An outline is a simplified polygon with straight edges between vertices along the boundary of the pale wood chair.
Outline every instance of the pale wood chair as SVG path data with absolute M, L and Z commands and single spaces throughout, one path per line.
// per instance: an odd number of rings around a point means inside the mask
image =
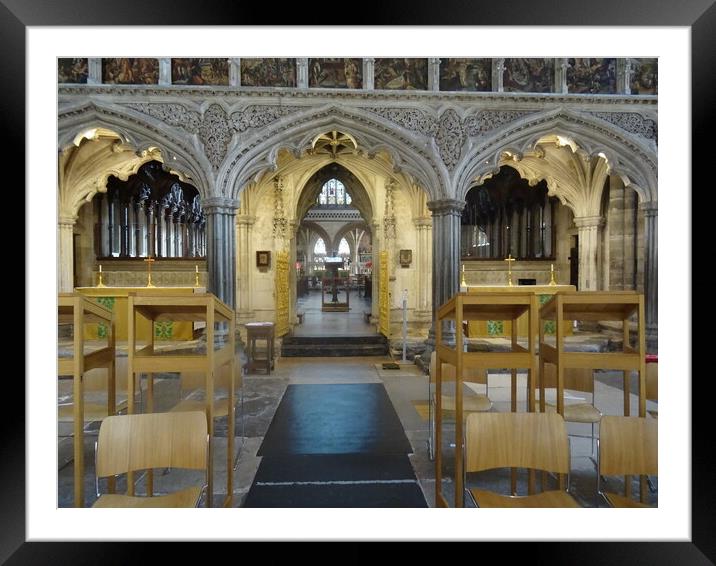
M 474 488 L 467 490 L 477 507 L 506 507 L 521 508 L 544 507 L 581 507 L 569 493 L 570 454 L 566 428 L 562 416 L 556 413 L 490 413 L 473 413 L 467 416 L 465 450 L 465 473 L 502 468 L 523 468 L 567 475 L 567 488 L 520 496 L 499 494 L 494 491 Z
M 563 373 L 563 389 L 591 394 L 591 402 L 571 402 L 565 399 L 563 417 L 566 422 L 582 423 L 591 425 L 591 456 L 593 461 L 595 454 L 595 425 L 598 425 L 602 417 L 601 411 L 595 407 L 594 384 L 594 370 L 587 368 L 564 368 Z M 538 375 L 540 382 L 540 391 L 542 391 L 541 383 L 544 377 L 544 389 L 550 389 L 557 390 L 556 366 L 552 364 L 544 364 L 544 376 Z M 556 404 L 548 403 L 540 397 L 539 403 L 541 412 L 557 412 Z
M 206 412 L 187 412 L 135 414 L 108 417 L 102 423 L 96 446 L 96 477 L 98 498 L 92 507 L 197 507 L 208 480 L 208 458 L 209 442 Z M 142 470 L 149 470 L 155 468 L 184 468 L 204 471 L 205 480 L 202 486 L 193 486 L 165 495 L 146 497 L 118 494 L 99 494 L 99 479 Z
M 641 503 L 631 498 L 630 475 L 658 475 L 658 420 L 642 417 L 604 416 L 600 424 L 598 492 L 613 507 L 650 507 L 646 503 L 646 492 L 641 490 Z M 601 482 L 601 476 L 610 476 L 625 475 L 625 493 L 621 495 L 604 491 Z
M 463 409 L 464 413 L 491 411 L 493 404 L 488 395 L 489 389 L 487 369 L 479 368 L 465 368 L 463 382 L 481 384 L 485 386 L 485 394 L 471 393 L 463 396 Z M 429 458 L 433 461 L 435 446 L 435 393 L 434 389 L 436 364 L 436 352 L 432 351 L 430 360 L 429 405 L 429 429 L 428 450 Z M 442 401 L 443 414 L 454 418 L 455 408 L 455 397 L 442 394 Z M 443 382 L 455 382 L 456 373 L 455 366 L 443 362 L 442 375 Z
M 658 403 L 658 361 L 646 363 L 646 400 L 651 401 Z M 648 414 L 655 418 L 658 418 L 658 410 L 649 410 Z

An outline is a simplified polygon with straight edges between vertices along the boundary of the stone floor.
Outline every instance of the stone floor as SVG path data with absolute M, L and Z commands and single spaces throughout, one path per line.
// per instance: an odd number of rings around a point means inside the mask
M 321 312 L 322 296 L 320 290 L 309 290 L 308 294 L 298 298 L 296 311 L 304 313 L 302 323 L 294 327 L 293 336 L 324 336 L 371 335 L 376 333 L 375 324 L 365 323 L 365 313 L 371 313 L 372 299 L 359 296 L 357 290 L 351 291 L 348 312 Z
M 399 370 L 383 370 L 382 365 L 389 357 L 356 357 L 352 358 L 286 358 L 277 360 L 275 370 L 269 375 L 245 375 L 237 405 L 236 428 L 236 467 L 233 506 L 240 507 L 251 485 L 260 461 L 257 452 L 278 405 L 289 384 L 324 384 L 383 383 L 405 430 L 413 449 L 410 459 L 429 506 L 433 506 L 435 499 L 435 466 L 428 456 L 428 420 L 420 407 L 426 405 L 428 398 L 428 378 L 414 365 L 401 365 Z M 567 423 L 571 441 L 572 468 L 571 483 L 572 492 L 581 504 L 588 507 L 605 506 L 596 495 L 596 475 L 590 447 L 590 426 Z M 65 507 L 72 506 L 72 480 L 73 474 L 71 423 L 60 423 L 58 442 L 58 506 Z M 596 405 L 605 414 L 622 414 L 623 396 L 621 386 L 621 375 L 615 372 L 598 372 L 596 376 Z M 226 418 L 217 419 L 214 452 L 215 474 L 215 502 L 226 491 Z M 159 374 L 155 384 L 155 410 L 168 410 L 179 401 L 180 393 L 178 374 Z M 86 505 L 91 505 L 95 499 L 94 460 L 94 432 L 99 428 L 99 422 L 86 425 L 85 450 Z M 493 411 L 509 411 L 509 375 L 490 375 L 489 397 L 494 401 Z M 162 474 L 154 481 L 160 490 L 169 490 L 192 478 L 172 471 L 169 475 Z M 444 492 L 451 498 L 450 468 L 454 453 L 447 433 L 443 451 L 448 478 L 444 485 Z M 489 485 L 496 486 L 505 479 L 487 475 L 486 479 L 470 478 L 475 481 L 487 481 Z M 520 376 L 519 392 L 520 410 L 524 410 L 524 376 Z M 59 395 L 65 402 L 69 401 L 67 384 L 61 384 Z M 582 393 L 567 392 L 567 399 L 579 399 Z M 636 414 L 636 396 L 632 394 L 632 414 Z M 137 484 L 140 494 L 144 478 L 140 477 Z M 609 488 L 618 489 L 618 481 Z M 647 408 L 656 408 L 649 402 Z

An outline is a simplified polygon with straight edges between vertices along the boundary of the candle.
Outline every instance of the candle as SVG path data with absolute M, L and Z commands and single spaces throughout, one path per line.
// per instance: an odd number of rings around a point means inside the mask
M 553 264 L 551 264 L 551 270 L 553 273 L 554 269 Z
M 99 267 L 99 271 L 101 274 L 102 270 L 102 266 L 100 263 Z
M 199 272 L 198 267 L 198 265 L 196 265 L 195 268 L 195 272 L 197 273 Z

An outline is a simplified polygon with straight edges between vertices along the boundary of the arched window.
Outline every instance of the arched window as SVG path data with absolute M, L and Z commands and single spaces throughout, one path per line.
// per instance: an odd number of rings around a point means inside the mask
M 334 178 L 326 182 L 323 186 L 316 200 L 316 204 L 321 205 L 334 205 L 341 206 L 350 205 L 352 201 L 342 182 Z
M 350 250 L 349 245 L 346 239 L 342 238 L 339 244 L 338 251 L 338 255 L 343 256 L 350 256 Z
M 314 256 L 321 255 L 325 256 L 327 252 L 326 253 L 326 248 L 325 243 L 323 239 L 319 237 L 315 244 L 313 254 L 314 252 Z

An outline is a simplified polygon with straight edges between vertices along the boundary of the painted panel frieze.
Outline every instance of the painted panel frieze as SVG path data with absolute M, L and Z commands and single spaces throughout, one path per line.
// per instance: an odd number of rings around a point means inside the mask
M 332 88 L 341 88 L 358 89 L 362 88 L 362 60 L 358 58 L 316 58 L 314 59 L 309 59 L 309 87 Z
M 58 83 L 86 84 L 88 76 L 88 58 L 58 58 Z
M 296 87 L 296 59 L 290 59 L 271 58 L 261 59 L 245 59 L 241 58 L 241 86 L 268 87 Z
M 492 60 L 488 58 L 484 59 L 440 59 L 440 91 L 477 91 L 488 92 L 492 90 Z
M 171 70 L 172 84 L 193 85 L 229 85 L 229 66 L 227 58 L 176 58 L 171 60 Z
M 631 67 L 630 88 L 631 94 L 649 94 L 653 95 L 657 94 L 658 72 L 658 61 L 655 57 L 651 59 L 631 59 Z
M 612 94 L 616 93 L 616 58 L 569 58 L 567 61 L 567 85 L 569 93 L 600 94 Z
M 419 59 L 415 58 L 407 59 L 399 59 L 377 58 L 375 61 L 374 74 L 375 72 L 374 83 L 375 89 L 398 90 L 427 90 L 427 85 L 428 69 L 427 59 Z
M 159 66 L 158 59 L 154 58 L 108 58 L 102 60 L 102 82 L 106 84 L 158 84 L 159 72 Z
M 518 58 L 506 58 L 504 64 L 503 87 L 505 92 L 529 92 L 540 93 L 553 91 L 554 73 L 554 59 Z

